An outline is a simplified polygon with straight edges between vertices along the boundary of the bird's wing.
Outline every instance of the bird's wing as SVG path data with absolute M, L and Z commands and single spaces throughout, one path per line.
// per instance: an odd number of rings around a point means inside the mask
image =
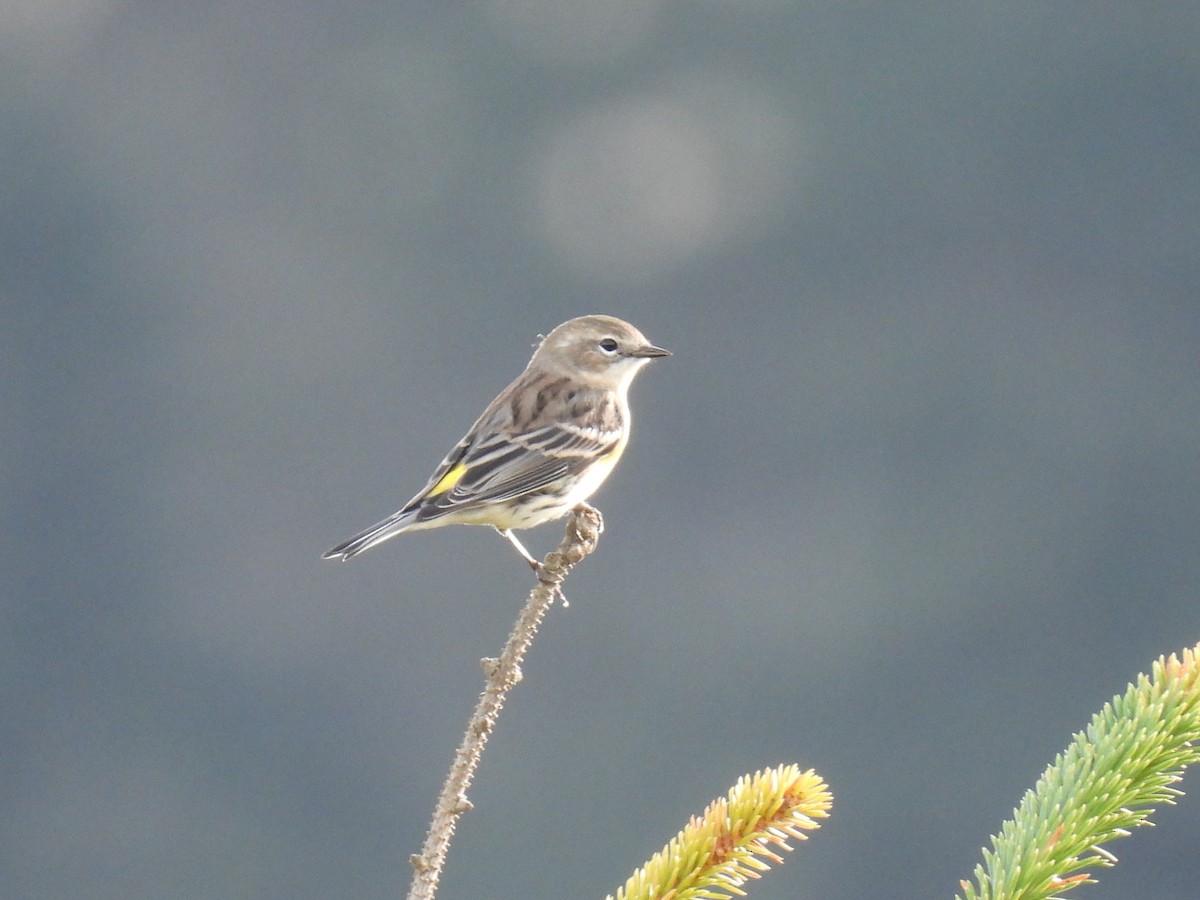
M 517 435 L 495 435 L 485 442 L 472 447 L 456 447 L 443 463 L 413 504 L 423 506 L 421 519 L 458 509 L 505 501 L 539 490 L 560 478 L 581 472 L 596 460 L 610 453 L 618 447 L 623 437 L 622 429 L 590 425 L 583 426 L 567 423 L 557 423 Z

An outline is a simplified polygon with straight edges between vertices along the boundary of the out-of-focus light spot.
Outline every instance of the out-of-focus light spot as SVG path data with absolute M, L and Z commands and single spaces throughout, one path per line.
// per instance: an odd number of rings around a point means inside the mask
M 799 160 L 797 130 L 792 121 L 765 92 L 743 83 L 702 75 L 656 94 L 625 99 L 558 127 L 536 164 L 537 229 L 572 265 L 586 272 L 621 281 L 639 280 L 678 267 L 705 248 L 764 220 L 794 188 Z
M 497 28 L 511 43 L 544 60 L 559 62 L 594 62 L 611 60 L 631 49 L 649 32 L 655 20 L 659 4 L 648 0 L 519 0 L 486 0 L 485 9 Z
M 714 153 L 701 126 L 682 109 L 667 104 L 635 102 L 613 108 L 561 128 L 539 166 L 539 211 L 543 233 L 579 267 L 617 275 L 649 272 L 685 259 L 708 241 L 715 224 L 717 193 Z

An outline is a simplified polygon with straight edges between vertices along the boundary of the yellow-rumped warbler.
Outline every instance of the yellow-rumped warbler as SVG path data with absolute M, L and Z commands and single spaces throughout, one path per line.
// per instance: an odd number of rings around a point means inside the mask
M 634 326 L 612 316 L 588 315 L 562 323 L 541 340 L 524 372 L 496 397 L 434 472 L 425 487 L 398 512 L 326 552 L 322 558 L 346 560 L 401 532 L 453 524 L 490 525 L 507 538 L 536 571 L 540 566 L 512 533 L 562 517 L 596 491 L 618 461 L 629 438 L 630 418 L 627 393 L 634 376 L 652 358 L 670 356 L 669 352 L 650 343 Z

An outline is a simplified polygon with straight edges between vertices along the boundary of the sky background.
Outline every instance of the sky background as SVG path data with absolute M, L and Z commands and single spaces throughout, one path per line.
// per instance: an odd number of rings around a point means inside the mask
M 633 442 L 597 498 L 608 531 L 566 586 L 571 608 L 552 610 L 485 757 L 445 873 L 440 897 L 603 897 L 743 773 L 786 761 L 817 768 L 837 797 L 827 825 L 750 893 L 755 898 L 952 897 L 991 835 L 1074 732 L 1157 656 L 1200 642 L 1200 8 L 1193 2 L 862 2 L 551 0 L 392 3 L 9 0 L 0 7 L 0 515 L 0 895 L 15 900 L 166 898 L 345 900 L 399 896 L 482 678 L 477 659 L 497 652 L 531 584 L 530 571 L 494 533 L 468 527 L 403 536 L 346 565 L 320 561 L 322 551 L 401 506 L 490 399 L 524 366 L 537 335 L 580 313 L 621 315 L 675 354 L 638 378 Z M 1200 797 L 1192 796 L 1113 849 L 1123 862 L 1080 898 L 1192 898 L 1200 878 Z M 556 524 L 526 535 L 539 556 L 562 536 Z

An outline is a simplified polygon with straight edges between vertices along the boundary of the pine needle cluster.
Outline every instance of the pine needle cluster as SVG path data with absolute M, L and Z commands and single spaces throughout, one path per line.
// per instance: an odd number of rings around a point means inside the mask
M 1115 865 L 1116 857 L 1102 845 L 1147 824 L 1156 804 L 1172 804 L 1181 792 L 1174 787 L 1187 767 L 1200 761 L 1200 650 L 1200 646 L 1160 659 L 1123 694 L 1113 698 L 1055 759 L 992 841 L 974 875 L 976 884 L 962 882 L 962 900 L 1047 899 L 1093 879 L 1088 869 Z
M 827 817 L 833 798 L 824 782 L 812 770 L 802 771 L 795 765 L 785 765 L 741 777 L 725 798 L 714 800 L 700 817 L 692 817 L 688 825 L 618 891 L 615 900 L 722 900 L 745 893 L 741 887 L 774 864 L 784 862 L 779 852 L 792 850 L 787 839 L 806 840 L 806 832 L 819 827 L 818 819 Z

